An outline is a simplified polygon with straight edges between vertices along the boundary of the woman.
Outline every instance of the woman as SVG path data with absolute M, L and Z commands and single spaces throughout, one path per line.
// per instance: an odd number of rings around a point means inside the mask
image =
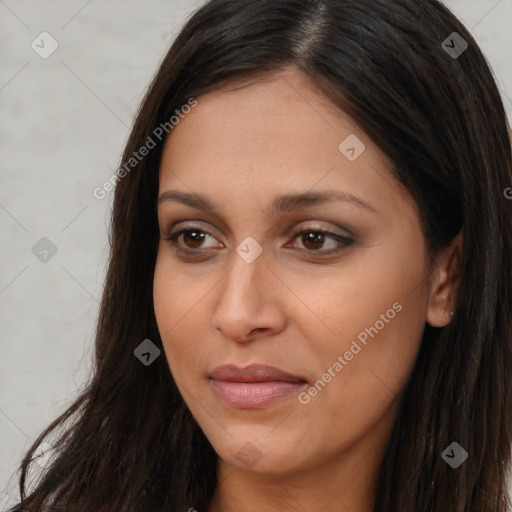
M 507 380 L 512 370 L 512 205 L 505 192 L 512 184 L 511 148 L 502 102 L 486 61 L 471 35 L 449 11 L 435 0 L 212 0 L 198 10 L 185 25 L 163 61 L 142 104 L 118 170 L 111 233 L 111 256 L 97 329 L 94 378 L 78 400 L 38 438 L 24 460 L 21 473 L 22 510 L 117 511 L 346 510 L 356 512 L 505 512 L 510 503 L 505 492 L 512 438 L 512 390 Z M 24 492 L 35 449 L 45 440 L 53 447 L 53 456 L 39 482 Z

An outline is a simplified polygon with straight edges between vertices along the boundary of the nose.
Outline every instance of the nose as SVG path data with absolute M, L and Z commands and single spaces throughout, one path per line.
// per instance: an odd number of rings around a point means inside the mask
M 287 289 L 270 268 L 263 252 L 255 261 L 248 263 L 235 252 L 232 258 L 233 264 L 231 268 L 218 285 L 219 290 L 211 320 L 212 327 L 220 332 L 227 338 L 237 343 L 245 343 L 275 334 L 283 330 L 286 324 L 286 318 L 283 299 Z

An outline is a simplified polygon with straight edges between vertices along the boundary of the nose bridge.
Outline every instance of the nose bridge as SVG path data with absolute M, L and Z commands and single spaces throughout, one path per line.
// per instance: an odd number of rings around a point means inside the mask
M 238 246 L 231 259 L 231 269 L 226 277 L 225 283 L 223 287 L 223 296 L 227 296 L 244 303 L 241 306 L 253 304 L 257 301 L 259 293 L 264 292 L 264 287 L 259 287 L 265 279 L 265 273 L 269 272 L 266 266 L 266 259 L 262 252 L 255 258 L 254 247 L 248 242 L 244 241 Z
M 250 332 L 256 329 L 276 328 L 281 316 L 276 310 L 276 304 L 270 298 L 273 288 L 268 281 L 272 274 L 267 267 L 267 261 L 262 252 L 254 259 L 244 257 L 252 252 L 250 245 L 248 252 L 239 253 L 241 249 L 247 249 L 242 243 L 232 255 L 231 262 L 231 267 L 220 286 L 220 291 L 214 309 L 212 317 L 212 326 L 222 331 L 224 335 L 236 341 L 243 341 Z

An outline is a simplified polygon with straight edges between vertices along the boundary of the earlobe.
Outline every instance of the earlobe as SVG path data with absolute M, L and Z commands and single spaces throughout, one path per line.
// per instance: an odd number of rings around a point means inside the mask
M 429 300 L 427 310 L 426 320 L 432 327 L 443 327 L 449 324 L 454 316 L 454 312 L 460 276 L 460 264 L 462 252 L 462 233 L 459 233 L 446 248 L 440 251 L 435 263 L 433 273 Z

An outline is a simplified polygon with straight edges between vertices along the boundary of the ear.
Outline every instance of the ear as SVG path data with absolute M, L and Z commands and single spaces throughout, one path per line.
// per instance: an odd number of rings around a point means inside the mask
M 462 233 L 459 233 L 452 241 L 449 245 L 440 251 L 434 263 L 426 320 L 432 327 L 443 327 L 450 323 L 454 310 L 460 275 L 460 264 L 462 252 Z

